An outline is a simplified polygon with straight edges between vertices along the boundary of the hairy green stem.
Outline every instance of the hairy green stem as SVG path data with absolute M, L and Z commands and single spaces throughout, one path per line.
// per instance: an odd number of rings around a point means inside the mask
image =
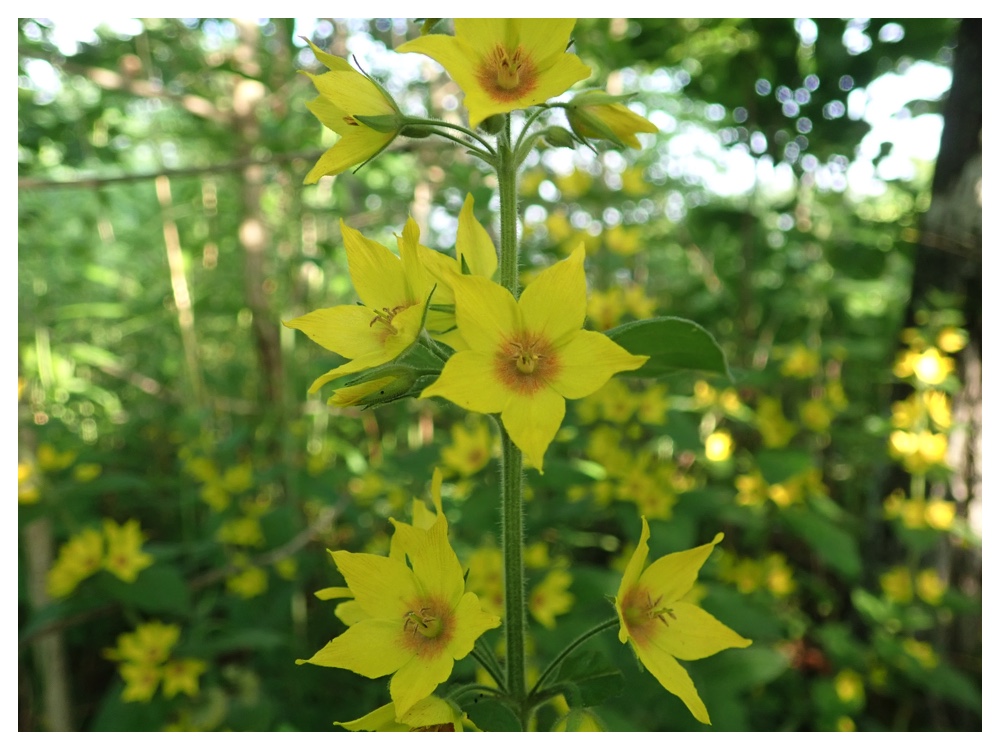
M 507 672 L 506 685 L 508 694 L 519 709 L 518 713 L 522 729 L 525 725 L 527 713 L 525 669 L 525 594 L 523 554 L 524 535 L 522 486 L 523 458 L 520 449 L 515 446 L 507 431 L 501 425 L 502 456 L 501 517 L 504 564 L 506 661 Z M 498 139 L 498 155 L 497 166 L 500 200 L 501 227 L 500 246 L 500 282 L 516 298 L 518 294 L 517 181 L 517 166 L 511 144 L 511 122 L 508 114 L 504 130 Z

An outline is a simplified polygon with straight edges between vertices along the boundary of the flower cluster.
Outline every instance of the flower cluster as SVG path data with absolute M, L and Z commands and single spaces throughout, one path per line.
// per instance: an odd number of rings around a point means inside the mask
M 60 549 L 58 557 L 47 575 L 47 591 L 52 597 L 61 598 L 71 594 L 81 582 L 103 568 L 119 579 L 127 583 L 135 582 L 140 572 L 153 563 L 153 558 L 141 549 L 143 540 L 139 522 L 134 518 L 121 525 L 106 517 L 103 522 L 103 534 L 95 529 L 87 528 L 70 538 Z
M 104 657 L 119 663 L 119 672 L 125 684 L 121 699 L 125 702 L 147 702 L 152 699 L 161 683 L 164 697 L 169 699 L 181 693 L 194 697 L 199 691 L 199 678 L 206 669 L 204 661 L 192 658 L 169 658 L 180 637 L 180 626 L 153 621 L 138 626 L 135 631 L 119 635 L 116 648 L 104 650 Z

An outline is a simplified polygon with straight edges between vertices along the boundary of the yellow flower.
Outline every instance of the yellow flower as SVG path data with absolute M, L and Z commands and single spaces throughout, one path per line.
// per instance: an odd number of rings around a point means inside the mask
M 447 524 L 442 514 L 428 531 L 394 522 L 400 550 L 405 550 L 410 566 L 403 559 L 342 551 L 330 552 L 364 616 L 307 660 L 296 662 L 348 669 L 370 678 L 391 674 L 390 691 L 397 721 L 450 676 L 454 662 L 467 656 L 484 631 L 500 626 L 499 618 L 484 612 L 475 593 L 467 592 L 462 568 L 447 539 Z
M 745 648 L 752 642 L 740 636 L 699 607 L 681 600 L 693 587 L 700 569 L 714 548 L 724 537 L 718 533 L 711 543 L 661 557 L 644 570 L 649 551 L 649 526 L 644 516 L 640 541 L 627 566 L 615 600 L 615 605 L 620 623 L 619 640 L 623 643 L 629 642 L 641 662 L 667 690 L 680 698 L 698 721 L 710 725 L 708 713 L 685 669 L 676 660 L 695 660 L 707 657 L 727 648 Z
M 200 660 L 187 658 L 189 659 L 173 660 L 164 665 L 162 673 L 164 698 L 171 698 L 180 692 L 192 697 L 196 696 L 199 691 L 198 679 L 208 666 Z
M 239 546 L 262 546 L 265 542 L 263 531 L 258 518 L 251 516 L 244 516 L 228 520 L 217 530 L 215 537 L 218 542 Z
M 304 71 L 318 89 L 319 96 L 306 104 L 309 110 L 327 127 L 341 136 L 336 144 L 323 154 L 304 180 L 305 185 L 316 183 L 322 176 L 338 174 L 352 166 L 366 162 L 384 150 L 398 134 L 402 124 L 402 117 L 396 105 L 381 86 L 355 70 L 344 60 L 323 52 L 310 42 L 316 56 L 330 71 L 319 75 L 314 75 Z M 377 123 L 379 128 L 369 126 Z
M 930 527 L 940 531 L 946 531 L 952 528 L 956 513 L 956 507 L 954 503 L 940 498 L 933 498 L 927 502 L 923 512 L 925 521 Z
M 400 257 L 341 222 L 350 275 L 362 305 L 344 305 L 317 310 L 284 323 L 288 327 L 300 330 L 321 346 L 351 360 L 316 379 L 308 391 L 314 393 L 325 384 L 341 376 L 372 368 L 395 359 L 413 344 L 420 332 L 430 287 L 416 253 L 411 250 L 416 247 L 419 230 L 415 222 L 410 218 L 399 241 Z
M 102 468 L 99 464 L 89 463 L 85 463 L 74 466 L 73 473 L 73 477 L 75 481 L 82 483 L 90 482 L 99 477 L 102 472 Z
M 39 445 L 37 452 L 37 462 L 40 469 L 44 472 L 50 473 L 60 471 L 71 465 L 76 459 L 77 454 L 73 451 L 58 452 L 51 444 L 43 443 Z
M 948 326 L 940 330 L 937 339 L 937 346 L 943 351 L 949 353 L 954 353 L 960 351 L 967 344 L 968 336 L 966 332 L 953 326 Z
M 889 601 L 900 604 L 906 604 L 913 600 L 913 585 L 910 572 L 906 567 L 896 566 L 880 576 L 880 584 Z
M 556 616 L 563 615 L 570 611 L 575 600 L 574 596 L 568 590 L 572 580 L 572 576 L 568 571 L 560 569 L 552 569 L 541 582 L 532 589 L 528 602 L 529 610 L 534 618 L 547 629 L 554 629 Z
M 116 648 L 103 650 L 103 655 L 108 659 L 138 664 L 159 665 L 165 662 L 180 636 L 180 627 L 174 624 L 164 624 L 158 621 L 152 621 L 138 625 L 135 631 L 119 635 Z
M 447 362 L 438 380 L 422 392 L 422 397 L 441 396 L 469 410 L 481 413 L 500 413 L 503 424 L 516 446 L 524 452 L 529 465 L 542 469 L 545 450 L 556 435 L 565 415 L 565 399 L 583 398 L 600 388 L 616 373 L 640 368 L 648 357 L 631 355 L 604 335 L 582 329 L 586 306 L 586 281 L 584 271 L 584 249 L 580 246 L 570 257 L 542 271 L 517 300 L 504 288 L 482 277 L 453 277 L 458 327 L 471 349 L 455 353 Z
M 576 95 L 565 107 L 567 118 L 574 133 L 582 139 L 602 139 L 610 141 L 620 147 L 642 148 L 636 133 L 657 133 L 658 129 L 651 122 L 630 110 L 620 102 L 622 97 L 610 95 L 602 91 L 588 91 Z
M 842 703 L 849 704 L 860 704 L 864 699 L 865 694 L 863 681 L 860 675 L 856 672 L 850 669 L 843 669 L 834 677 L 834 688 L 838 698 Z
M 778 448 L 786 446 L 796 432 L 795 426 L 787 420 L 784 416 L 780 399 L 762 396 L 759 400 L 757 411 L 757 427 L 767 448 Z
M 732 455 L 733 447 L 733 441 L 729 431 L 719 430 L 709 435 L 705 441 L 705 453 L 708 460 L 714 462 L 720 462 L 725 461 Z
M 423 53 L 440 63 L 465 93 L 465 105 L 469 112 L 470 124 L 474 127 L 491 115 L 505 113 L 539 104 L 564 92 L 576 82 L 589 77 L 591 70 L 575 55 L 565 53 L 576 19 L 455 19 L 455 36 L 427 35 L 403 44 L 396 51 Z
M 943 357 L 937 349 L 932 347 L 920 354 L 913 363 L 913 373 L 919 381 L 931 385 L 940 385 L 954 369 L 954 359 L 947 357 Z
M 244 599 L 252 599 L 267 591 L 268 581 L 267 572 L 258 566 L 249 565 L 230 577 L 226 581 L 227 590 Z
M 825 402 L 820 399 L 810 399 L 799 405 L 799 413 L 802 424 L 808 429 L 814 432 L 823 433 L 829 429 L 833 416 L 831 409 Z
M 122 702 L 147 702 L 151 700 L 157 689 L 161 675 L 161 668 L 148 663 L 135 663 L 130 662 L 119 665 L 119 672 L 126 684 L 121 696 Z
M 916 588 L 918 596 L 927 603 L 932 605 L 936 605 L 940 603 L 947 589 L 947 585 L 933 569 L 926 569 L 919 572 L 916 578 Z
M 422 731 L 458 732 L 463 731 L 463 720 L 466 715 L 447 700 L 432 695 L 419 701 L 397 719 L 397 711 L 393 702 L 383 706 L 358 719 L 347 722 L 333 722 L 351 731 L 399 732 Z
M 104 519 L 104 529 L 107 542 L 107 551 L 103 567 L 120 579 L 128 583 L 134 582 L 142 570 L 153 564 L 153 557 L 141 550 L 143 540 L 138 520 L 132 519 L 120 526 L 110 519 Z
M 807 379 L 819 373 L 820 363 L 819 354 L 814 350 L 809 348 L 802 344 L 797 344 L 787 356 L 781 367 L 781 374 L 788 376 L 803 379 Z
M 88 528 L 70 538 L 60 549 L 58 558 L 47 574 L 47 591 L 51 597 L 60 598 L 68 595 L 85 579 L 99 570 L 102 564 L 104 543 L 103 536 L 97 530 Z
M 480 420 L 470 429 L 460 422 L 452 426 L 452 443 L 441 450 L 441 459 L 445 466 L 464 477 L 471 476 L 485 467 L 490 461 L 493 449 L 493 439 L 488 424 L 484 421 Z

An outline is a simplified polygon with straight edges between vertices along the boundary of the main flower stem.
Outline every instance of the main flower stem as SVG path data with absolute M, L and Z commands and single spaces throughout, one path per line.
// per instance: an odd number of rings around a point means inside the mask
M 522 452 L 514 444 L 506 430 L 501 425 L 502 455 L 501 518 L 504 561 L 506 662 L 507 672 L 506 687 L 514 703 L 520 707 L 519 718 L 524 728 L 528 711 L 526 697 L 525 662 L 525 598 L 523 552 L 524 535 L 522 485 Z M 497 166 L 500 201 L 501 229 L 499 266 L 501 283 L 516 298 L 518 294 L 517 181 L 517 166 L 512 148 L 510 118 L 508 114 L 504 130 L 498 139 L 498 153 Z

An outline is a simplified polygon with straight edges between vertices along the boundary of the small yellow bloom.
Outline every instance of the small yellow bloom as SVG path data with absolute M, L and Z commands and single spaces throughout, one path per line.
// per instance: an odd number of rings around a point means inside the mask
M 116 648 L 104 650 L 103 655 L 108 659 L 136 664 L 159 665 L 165 662 L 180 636 L 180 627 L 174 624 L 164 624 L 158 621 L 152 621 L 138 625 L 135 631 L 119 635 Z
M 943 357 L 937 349 L 932 347 L 920 354 L 913 364 L 913 372 L 918 380 L 929 385 L 940 385 L 954 369 L 954 360 L 948 357 Z
M 413 344 L 420 332 L 424 316 L 424 310 L 431 288 L 415 250 L 419 233 L 416 223 L 410 218 L 399 241 L 400 257 L 395 255 L 382 245 L 366 238 L 359 232 L 341 222 L 350 275 L 362 305 L 344 305 L 317 310 L 284 323 L 287 327 L 300 330 L 321 346 L 351 360 L 315 379 L 308 392 L 314 393 L 325 384 L 339 377 L 385 364 L 403 353 Z
M 816 375 L 820 368 L 820 358 L 818 352 L 802 344 L 797 344 L 787 356 L 781 366 L 781 374 L 801 379 L 807 379 Z
M 834 677 L 834 689 L 840 701 L 846 704 L 858 704 L 862 702 L 865 694 L 863 681 L 860 675 L 851 669 L 843 669 Z
M 528 464 L 541 470 L 546 449 L 556 435 L 565 415 L 565 399 L 579 399 L 596 391 L 616 373 L 640 368 L 648 357 L 632 355 L 602 334 L 582 330 L 586 306 L 586 285 L 583 247 L 579 247 L 570 257 L 541 272 L 516 301 L 508 290 L 486 279 L 474 276 L 453 277 L 458 327 L 470 349 L 455 353 L 447 362 L 438 380 L 422 392 L 421 397 L 441 396 L 469 410 L 481 413 L 500 413 L 502 422 L 514 443 L 524 452 Z
M 244 599 L 252 599 L 265 592 L 268 585 L 268 578 L 265 570 L 256 566 L 250 565 L 226 579 L 226 586 L 229 591 Z
M 934 529 L 941 531 L 945 531 L 950 530 L 954 522 L 956 511 L 955 503 L 939 498 L 935 498 L 928 501 L 924 510 L 924 519 L 927 525 Z
M 916 585 L 917 595 L 924 601 L 934 606 L 940 603 L 947 589 L 947 585 L 933 569 L 926 569 L 919 572 L 916 578 Z
M 253 547 L 263 545 L 265 541 L 259 519 L 251 516 L 244 516 L 227 520 L 218 530 L 215 536 L 216 540 L 224 544 Z
M 528 601 L 528 608 L 533 617 L 547 629 L 555 629 L 555 617 L 568 613 L 572 608 L 575 598 L 568 590 L 572 580 L 572 576 L 568 571 L 560 569 L 552 569 L 543 580 L 532 589 Z
M 102 472 L 102 468 L 99 464 L 89 463 L 74 465 L 73 474 L 74 480 L 80 483 L 87 483 L 99 477 Z
M 383 151 L 399 133 L 403 121 L 398 108 L 382 87 L 369 78 L 355 70 L 344 60 L 323 52 L 310 42 L 316 57 L 330 70 L 320 76 L 301 71 L 312 80 L 319 93 L 317 98 L 307 102 L 306 106 L 324 125 L 341 136 L 335 145 L 324 153 L 305 178 L 304 184 L 315 184 L 322 176 L 338 174 L 355 165 L 364 163 Z M 385 124 L 377 129 L 369 125 L 380 120 Z
M 848 716 L 841 716 L 837 719 L 836 726 L 836 730 L 840 732 L 851 732 L 856 731 L 856 725 L 853 719 Z
M 69 595 L 82 581 L 98 571 L 101 567 L 104 551 L 104 537 L 97 531 L 88 527 L 72 537 L 60 549 L 58 557 L 47 575 L 47 590 L 50 596 L 60 598 Z
M 795 426 L 784 417 L 780 399 L 762 396 L 759 400 L 757 411 L 757 427 L 767 448 L 778 448 L 786 446 L 796 432 Z
M 123 581 L 130 583 L 134 583 L 140 572 L 154 563 L 152 556 L 141 550 L 143 539 L 138 520 L 132 518 L 120 526 L 112 520 L 105 518 L 103 523 L 107 547 L 104 568 Z
M 823 433 L 829 429 L 833 417 L 833 413 L 827 404 L 822 399 L 810 399 L 799 405 L 799 413 L 802 424 L 808 429 L 814 432 Z
M 206 671 L 207 666 L 202 660 L 189 659 L 173 660 L 164 665 L 162 672 L 163 686 L 163 695 L 168 699 L 179 693 L 183 693 L 191 697 L 197 696 L 199 689 L 199 676 Z
M 51 444 L 43 443 L 39 445 L 37 452 L 37 463 L 39 468 L 44 472 L 51 473 L 60 471 L 70 466 L 76 460 L 77 454 L 73 451 L 58 452 Z
M 119 665 L 119 672 L 125 683 L 121 698 L 123 702 L 147 702 L 151 700 L 158 687 L 162 672 L 160 667 L 147 663 L 136 663 L 129 662 Z
M 471 429 L 466 427 L 463 423 L 457 423 L 452 426 L 452 443 L 444 447 L 441 452 L 441 459 L 445 466 L 463 477 L 471 476 L 484 468 L 490 462 L 493 452 L 494 440 L 487 423 L 481 419 L 475 423 Z
M 900 604 L 906 604 L 913 600 L 913 585 L 910 571 L 904 567 L 895 567 L 880 576 L 880 584 L 889 601 Z
M 705 658 L 728 648 L 746 648 L 752 642 L 740 636 L 699 607 L 681 600 L 693 587 L 700 569 L 724 535 L 718 533 L 711 543 L 661 557 L 644 570 L 649 551 L 649 526 L 643 516 L 640 541 L 627 566 L 615 600 L 615 606 L 620 622 L 619 640 L 623 643 L 629 642 L 641 662 L 666 689 L 680 698 L 698 721 L 710 725 L 709 715 L 689 675 L 676 659 L 693 660 Z
M 722 430 L 717 430 L 708 436 L 705 441 L 705 453 L 708 460 L 714 462 L 722 462 L 728 460 L 732 454 L 733 450 L 733 441 L 731 436 L 728 431 Z
M 574 133 L 582 139 L 601 139 L 610 141 L 620 147 L 642 148 L 636 133 L 657 133 L 658 129 L 651 122 L 632 111 L 619 101 L 622 97 L 612 96 L 602 91 L 588 91 L 576 95 L 565 107 L 567 118 Z
M 411 708 L 398 718 L 395 703 L 390 703 L 381 707 L 358 719 L 346 722 L 333 722 L 351 731 L 401 732 L 422 731 L 458 732 L 463 731 L 463 721 L 466 715 L 447 700 L 432 695 L 415 703 Z
M 455 19 L 455 36 L 426 35 L 401 45 L 396 51 L 423 53 L 440 63 L 465 93 L 465 105 L 469 112 L 470 124 L 474 127 L 491 115 L 505 113 L 539 104 L 562 93 L 578 81 L 588 77 L 592 71 L 575 55 L 565 53 L 576 19 Z
M 917 640 L 913 638 L 908 638 L 903 641 L 903 648 L 905 652 L 915 660 L 924 668 L 929 670 L 934 668 L 939 664 L 939 659 L 931 644 Z
M 964 348 L 968 340 L 968 336 L 966 332 L 953 326 L 948 326 L 940 330 L 937 340 L 938 348 L 947 353 L 955 353 Z

